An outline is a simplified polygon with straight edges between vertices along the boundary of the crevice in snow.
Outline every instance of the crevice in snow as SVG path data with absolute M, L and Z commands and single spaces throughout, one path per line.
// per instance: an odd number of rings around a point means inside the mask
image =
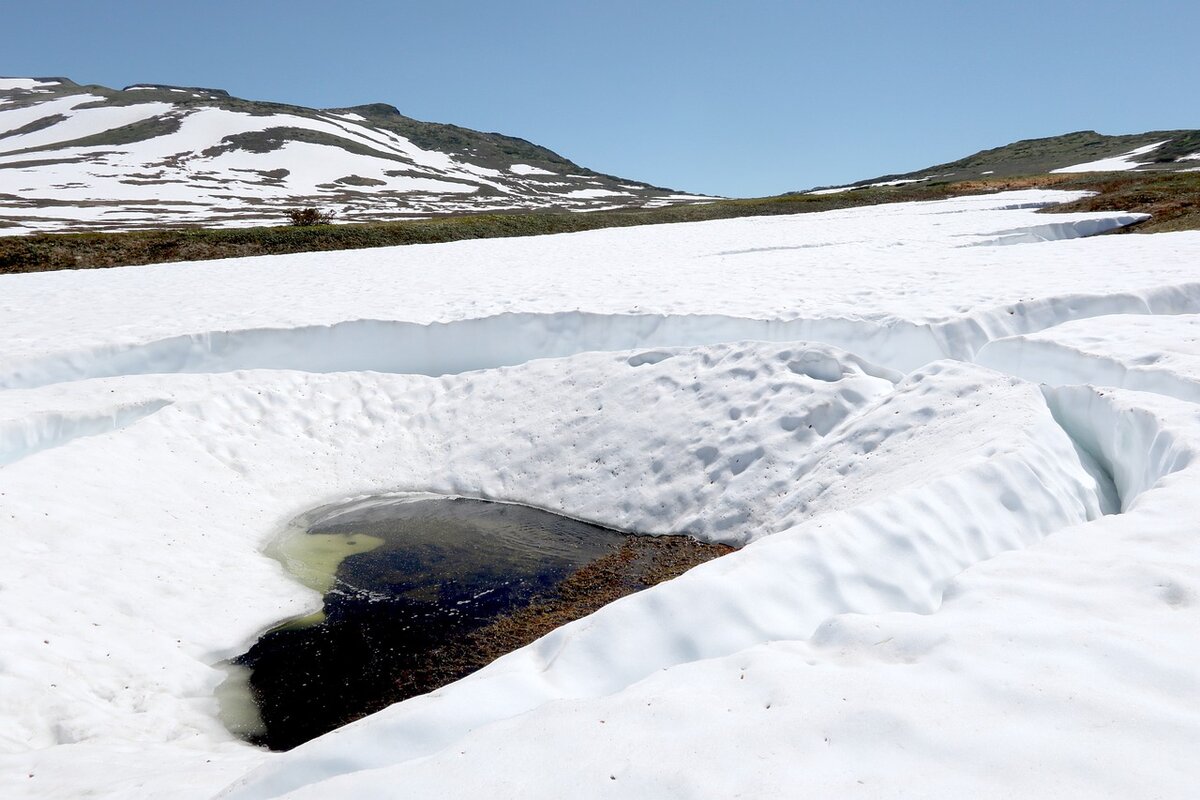
M 1169 361 L 1157 363 L 1158 354 L 1153 352 L 1128 359 L 1112 353 L 1089 352 L 1071 341 L 1013 336 L 987 343 L 977 354 L 976 363 L 1034 382 L 1057 386 L 1080 384 L 1107 386 L 1157 394 L 1193 403 L 1200 403 L 1200 381 Z M 1183 346 L 1181 331 L 1179 345 Z
M 138 374 L 215 373 L 249 369 L 285 369 L 319 373 L 361 371 L 438 376 L 518 365 L 535 359 L 564 357 L 585 352 L 707 345 L 738 341 L 823 342 L 858 352 L 870 362 L 901 363 L 910 369 L 943 356 L 941 345 L 930 327 L 901 321 L 878 322 L 840 318 L 781 320 L 760 320 L 717 315 L 609 315 L 574 311 L 552 314 L 503 314 L 490 317 L 426 324 L 379 320 L 355 320 L 325 326 L 209 332 L 173 337 L 144 344 L 105 347 L 44 357 L 21 364 L 0 376 L 0 389 L 35 387 L 69 381 Z M 861 365 L 879 377 L 896 380 L 894 373 L 862 361 Z
M 1093 478 L 1102 513 L 1106 515 L 1122 513 L 1124 505 L 1122 492 L 1117 484 L 1113 473 L 1114 463 L 1096 447 L 1097 435 L 1090 427 L 1092 421 L 1076 419 L 1068 411 L 1052 401 L 1047 393 L 1047 405 L 1054 420 L 1071 442 L 1081 465 L 1085 472 Z M 1043 387 L 1044 395 L 1049 387 Z
M 983 348 L 998 340 L 1024 334 L 1032 334 L 1073 321 L 1113 315 L 1174 315 L 1196 313 L 1200 308 L 1200 282 L 1156 287 L 1139 293 L 1115 293 L 1102 295 L 1082 294 L 1063 295 L 1030 301 L 1022 301 L 1003 306 L 959 320 L 943 323 L 937 327 L 948 340 L 944 346 L 948 357 L 974 362 Z
M 1086 237 L 1104 233 L 1148 219 L 1150 214 L 1128 214 L 1117 217 L 1076 220 L 1024 227 L 1008 231 L 1002 231 L 994 238 L 964 246 L 993 246 L 1058 241 Z
M 1084 451 L 1110 476 L 1119 496 L 1121 513 L 1127 512 L 1140 495 L 1168 476 L 1190 465 L 1194 444 L 1179 440 L 1152 409 L 1133 406 L 1105 390 L 1090 386 L 1042 386 L 1042 390 L 1054 418 L 1080 449 Z
M 425 324 L 384 320 L 355 320 L 328 325 L 204 332 L 171 337 L 146 343 L 119 345 L 48 355 L 15 364 L 0 374 L 0 389 L 35 387 L 70 381 L 138 374 L 215 373 L 252 369 L 282 369 L 315 372 L 369 371 L 437 376 L 516 365 L 541 358 L 557 358 L 585 352 L 705 345 L 741 341 L 829 343 L 889 369 L 907 372 L 942 358 L 971 361 L 980 348 L 994 340 L 1053 327 L 1067 321 L 1114 314 L 1176 314 L 1200 312 L 1200 282 L 1152 289 L 1139 294 L 1069 295 L 1012 304 L 941 322 L 919 323 L 904 320 L 836 318 L 769 320 L 717 315 L 603 314 L 575 311 L 550 314 L 508 313 L 487 317 Z
M 118 407 L 103 413 L 89 413 L 73 414 L 58 412 L 49 412 L 0 422 L 0 466 L 10 464 L 41 451 L 65 445 L 78 438 L 105 434 L 131 425 L 171 404 L 169 400 L 159 400 Z

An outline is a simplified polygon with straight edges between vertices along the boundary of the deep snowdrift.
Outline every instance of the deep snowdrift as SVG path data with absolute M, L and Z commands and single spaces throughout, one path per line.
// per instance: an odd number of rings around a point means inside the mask
M 915 792 L 932 796 L 1066 794 L 1184 794 L 1194 782 L 1187 753 L 1200 733 L 1200 683 L 1192 671 L 1200 566 L 1194 538 L 1200 411 L 1183 390 L 1196 375 L 1189 325 L 1200 310 L 1200 235 L 1118 236 L 991 247 L 1048 224 L 1030 208 L 1064 196 L 1028 192 L 789 218 L 753 219 L 538 238 L 3 278 L 0 284 L 0 517 L 9 550 L 0 565 L 0 780 L 5 796 L 211 796 L 235 781 L 231 796 L 392 796 L 399 784 L 412 795 L 692 796 Z M 281 756 L 236 743 L 216 720 L 217 665 L 267 626 L 317 602 L 260 549 L 293 516 L 329 500 L 392 491 L 432 491 L 525 503 L 622 529 L 688 533 L 747 547 L 565 627 L 445 690 L 410 700 Z M 1079 386 L 1143 368 L 1153 361 L 1161 375 L 1126 385 L 1158 394 Z M 1123 215 L 1074 215 L 1091 230 Z

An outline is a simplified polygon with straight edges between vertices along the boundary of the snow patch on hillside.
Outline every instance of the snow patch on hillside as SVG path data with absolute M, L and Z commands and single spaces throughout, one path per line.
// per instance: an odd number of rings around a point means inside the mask
M 804 193 L 811 195 L 828 195 L 837 194 L 858 189 L 878 187 L 891 187 L 923 182 L 937 176 L 928 176 L 924 177 L 911 179 L 897 179 L 872 183 L 812 190 Z
M 1155 143 L 1134 149 L 1117 156 L 1051 170 L 1051 173 L 1069 173 L 1103 171 L 1128 171 L 1140 166 L 1145 162 L 1134 160 L 1149 153 L 1167 143 L 1169 139 Z
M 513 164 L 509 169 L 510 172 L 520 175 L 554 175 L 556 173 L 530 165 L 524 164 Z
M 14 90 L 27 91 L 35 91 L 59 85 L 59 81 L 46 81 L 28 78 L 0 78 L 0 91 L 10 91 Z

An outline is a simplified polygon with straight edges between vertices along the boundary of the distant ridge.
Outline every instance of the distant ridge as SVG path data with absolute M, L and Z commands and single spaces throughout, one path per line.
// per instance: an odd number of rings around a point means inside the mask
M 0 79 L 0 233 L 124 230 L 171 227 L 236 227 L 283 224 L 286 210 L 310 206 L 337 212 L 337 221 L 360 222 L 485 212 L 570 211 L 654 207 L 711 200 L 597 172 L 578 166 L 553 151 L 520 138 L 411 119 L 385 102 L 326 110 L 235 98 L 222 89 L 143 83 L 117 90 L 56 77 Z
M 996 178 L 1037 175 L 1057 172 L 1154 171 L 1200 170 L 1200 130 L 1174 130 L 1125 135 L 1105 135 L 1092 131 L 1081 131 L 1051 137 L 1023 140 L 999 147 L 981 151 L 961 159 L 906 173 L 890 174 L 838 187 L 820 188 L 816 191 L 842 190 L 900 182 L 933 181 L 962 181 L 977 178 Z

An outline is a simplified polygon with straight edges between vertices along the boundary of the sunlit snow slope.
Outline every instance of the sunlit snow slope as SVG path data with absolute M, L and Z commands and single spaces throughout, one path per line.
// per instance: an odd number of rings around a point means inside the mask
M 466 212 L 559 209 L 579 211 L 626 207 L 650 207 L 709 199 L 602 175 L 580 167 L 546 149 L 516 138 L 413 120 L 382 104 L 343 109 L 318 110 L 233 98 L 223 91 L 148 85 L 116 90 L 58 79 L 0 78 L 0 234 L 177 226 L 229 227 L 284 223 L 286 210 L 313 206 L 336 212 L 341 221 L 383 220 Z
M 6 797 L 422 797 L 1187 796 L 1199 776 L 1190 756 L 1200 736 L 1200 676 L 1194 669 L 1199 612 L 1200 380 L 1193 329 L 1200 312 L 1200 233 L 1083 237 L 1137 219 L 1119 214 L 1037 215 L 1034 209 L 1072 194 L 1023 192 L 808 215 L 587 232 L 574 235 L 0 277 L 0 529 L 0 794 Z M 743 549 L 568 625 L 451 686 L 397 705 L 282 755 L 240 744 L 217 722 L 218 665 L 270 625 L 319 602 L 261 551 L 291 518 L 326 501 L 382 492 L 437 492 L 529 504 L 625 530 L 689 533 Z

